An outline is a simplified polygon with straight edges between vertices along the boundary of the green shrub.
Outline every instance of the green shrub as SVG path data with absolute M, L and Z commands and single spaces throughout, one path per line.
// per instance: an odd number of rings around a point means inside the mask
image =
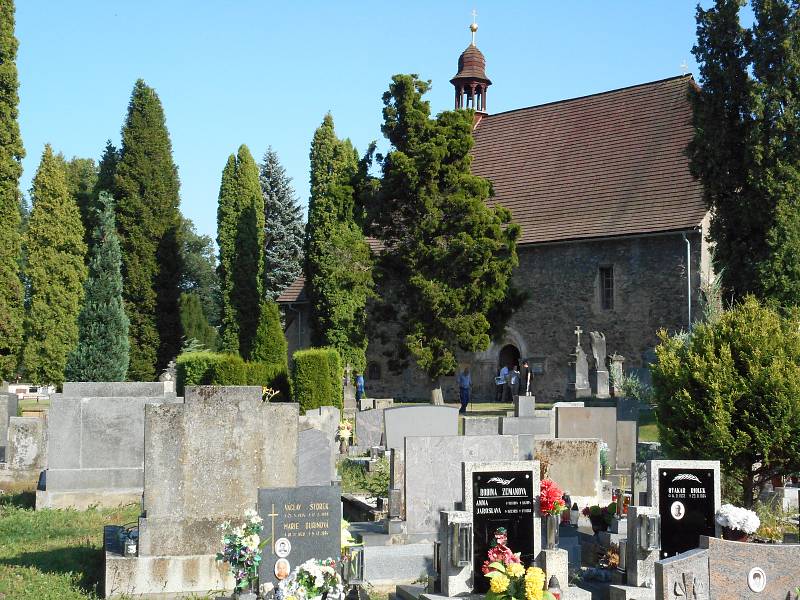
M 281 325 L 279 308 L 275 302 L 269 301 L 262 303 L 260 310 L 260 316 L 257 330 L 254 339 L 250 357 L 250 361 L 271 364 L 288 364 L 288 345 Z
M 184 395 L 185 386 L 208 384 L 211 366 L 218 360 L 219 354 L 209 351 L 201 351 L 199 352 L 192 352 L 179 355 L 176 361 L 176 390 L 179 395 Z
M 292 402 L 291 388 L 288 369 L 285 364 L 273 364 L 257 362 L 246 363 L 247 369 L 246 385 L 257 385 L 278 391 L 278 395 L 274 396 L 271 400 L 273 402 Z
M 338 351 L 327 348 L 302 350 L 295 352 L 293 356 L 292 387 L 294 398 L 300 405 L 301 413 L 323 406 L 335 406 L 342 410 L 341 380 L 336 375 L 342 371 Z
M 217 360 L 211 366 L 209 374 L 210 378 L 209 383 L 213 385 L 245 385 L 247 381 L 248 370 L 245 362 L 240 356 L 233 354 L 220 354 Z
M 179 395 L 184 395 L 186 385 L 256 385 L 268 387 L 278 391 L 279 395 L 271 400 L 276 401 L 291 401 L 292 396 L 288 370 L 285 364 L 253 363 L 246 362 L 237 355 L 203 351 L 180 354 L 176 362 L 176 388 Z

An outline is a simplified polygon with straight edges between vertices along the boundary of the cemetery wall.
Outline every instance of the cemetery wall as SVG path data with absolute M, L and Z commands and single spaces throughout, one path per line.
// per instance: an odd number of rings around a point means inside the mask
M 165 395 L 175 396 L 174 381 L 159 381 L 157 382 L 64 382 L 62 390 L 64 397 L 151 397 Z

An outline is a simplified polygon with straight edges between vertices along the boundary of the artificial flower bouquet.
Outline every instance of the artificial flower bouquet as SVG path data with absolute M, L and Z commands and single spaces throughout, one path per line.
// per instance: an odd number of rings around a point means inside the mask
M 336 436 L 337 440 L 347 442 L 352 438 L 353 434 L 353 426 L 351 422 L 347 420 L 342 420 L 338 427 Z
M 330 558 L 323 560 L 311 559 L 296 567 L 288 577 L 279 583 L 276 596 L 281 600 L 320 600 L 324 597 L 328 600 L 344 600 L 345 596 L 344 586 L 335 560 Z
M 261 541 L 260 534 L 263 528 L 261 518 L 255 510 L 249 508 L 245 513 L 245 521 L 242 525 L 234 526 L 228 521 L 224 522 L 220 527 L 222 534 L 221 541 L 223 548 L 216 556 L 216 560 L 224 562 L 228 564 L 234 577 L 237 590 L 245 589 L 255 582 L 261 560 L 262 549 L 268 540 Z
M 567 506 L 563 500 L 563 492 L 555 482 L 550 479 L 542 479 L 540 485 L 540 511 L 542 515 L 561 515 Z
M 725 504 L 720 507 L 715 516 L 715 520 L 720 526 L 739 531 L 749 535 L 754 534 L 760 526 L 760 520 L 756 513 L 745 508 L 735 506 L 731 504 Z
M 592 520 L 603 521 L 606 525 L 610 525 L 616 512 L 617 508 L 616 502 L 612 502 L 606 506 L 593 505 L 585 507 L 582 511 L 583 515 L 588 517 Z
M 521 562 L 519 553 L 513 553 L 507 544 L 507 537 L 505 528 L 500 527 L 495 533 L 495 539 L 487 553 L 487 560 L 483 563 L 482 572 L 490 581 L 490 589 L 486 596 L 487 600 L 556 600 L 551 593 L 544 590 L 545 576 L 544 572 L 538 567 L 524 567 Z

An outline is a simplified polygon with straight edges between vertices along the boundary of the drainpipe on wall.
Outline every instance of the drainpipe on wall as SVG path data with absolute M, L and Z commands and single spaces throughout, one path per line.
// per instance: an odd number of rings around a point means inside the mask
M 691 277 L 691 244 L 685 233 L 681 234 L 686 244 L 687 276 L 687 286 L 688 308 L 688 331 L 691 332 L 692 326 L 691 304 L 692 300 Z

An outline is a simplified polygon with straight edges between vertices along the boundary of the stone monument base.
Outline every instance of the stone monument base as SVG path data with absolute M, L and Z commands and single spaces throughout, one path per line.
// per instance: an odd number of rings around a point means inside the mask
M 54 491 L 36 490 L 36 510 L 49 509 L 61 509 L 72 508 L 78 510 L 86 510 L 91 507 L 108 508 L 116 508 L 124 505 L 141 503 L 143 490 L 138 488 L 108 490 L 94 489 Z

